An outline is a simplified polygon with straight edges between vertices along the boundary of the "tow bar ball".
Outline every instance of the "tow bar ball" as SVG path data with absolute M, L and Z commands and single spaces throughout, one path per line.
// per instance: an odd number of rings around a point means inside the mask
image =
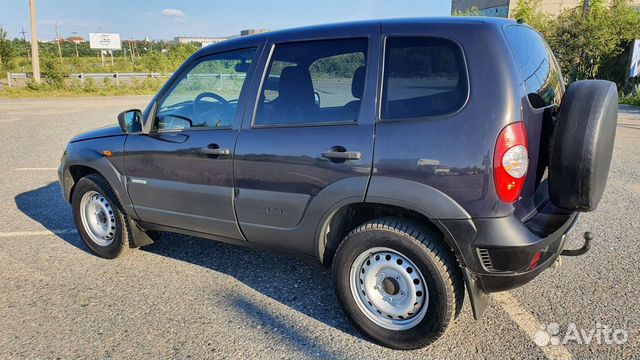
M 572 250 L 566 249 L 562 251 L 560 255 L 567 256 L 579 256 L 584 254 L 589 251 L 590 247 L 592 241 L 594 236 L 591 232 L 588 231 L 583 234 L 584 243 L 582 247 L 578 249 Z

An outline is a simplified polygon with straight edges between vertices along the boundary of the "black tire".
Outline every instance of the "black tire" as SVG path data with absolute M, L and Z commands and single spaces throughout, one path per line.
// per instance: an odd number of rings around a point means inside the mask
M 618 101 L 616 83 L 602 80 L 584 80 L 572 83 L 568 88 L 563 98 L 550 152 L 549 171 L 549 181 L 550 199 L 558 207 L 569 210 L 585 212 L 595 210 L 603 194 L 609 171 L 614 143 L 617 123 Z
M 386 347 L 405 350 L 423 347 L 432 343 L 442 336 L 453 319 L 461 312 L 464 296 L 464 286 L 461 271 L 456 259 L 450 248 L 443 242 L 439 233 L 430 228 L 408 220 L 395 218 L 379 218 L 360 225 L 346 236 L 337 249 L 332 268 L 332 275 L 335 292 L 343 311 L 355 327 L 375 342 Z M 426 312 L 422 320 L 409 329 L 391 330 L 374 323 L 357 304 L 351 291 L 351 267 L 359 255 L 375 247 L 385 247 L 398 252 L 407 257 L 422 273 L 429 293 Z
M 84 243 L 94 254 L 102 258 L 111 259 L 127 254 L 131 249 L 131 242 L 132 236 L 129 229 L 127 216 L 123 209 L 121 204 L 110 185 L 105 178 L 98 174 L 94 173 L 80 179 L 74 188 L 72 195 L 72 210 L 75 224 Z M 114 215 L 115 225 L 113 240 L 109 245 L 103 246 L 92 240 L 83 224 L 80 213 L 81 201 L 84 194 L 91 191 L 96 192 L 103 196 L 109 203 Z

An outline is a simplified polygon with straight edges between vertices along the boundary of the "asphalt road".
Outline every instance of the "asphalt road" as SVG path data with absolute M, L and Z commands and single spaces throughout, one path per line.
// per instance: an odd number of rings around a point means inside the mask
M 438 342 L 428 348 L 409 352 L 392 351 L 373 344 L 360 336 L 345 319 L 332 292 L 328 272 L 318 265 L 285 255 L 238 247 L 186 236 L 163 234 L 160 241 L 119 260 L 102 260 L 88 253 L 75 232 L 69 206 L 62 199 L 55 172 L 65 143 L 75 133 L 114 123 L 119 110 L 146 105 L 147 97 L 0 100 L 0 316 L 0 358 L 292 358 L 363 358 L 382 359 L 453 358 L 457 359 L 500 358 L 640 358 L 640 110 L 625 108 L 621 110 L 613 161 L 607 191 L 597 211 L 584 215 L 571 236 L 570 246 L 577 246 L 582 233 L 589 230 L 597 236 L 587 256 L 563 259 L 562 266 L 544 272 L 537 280 L 512 292 L 494 295 L 484 320 L 473 321 L 468 300 L 461 316 Z M 586 334 L 596 331 L 590 343 L 570 339 L 566 344 L 540 346 L 545 338 L 539 326 L 557 322 L 562 338 L 573 326 Z M 605 344 L 605 326 L 627 333 L 626 343 Z

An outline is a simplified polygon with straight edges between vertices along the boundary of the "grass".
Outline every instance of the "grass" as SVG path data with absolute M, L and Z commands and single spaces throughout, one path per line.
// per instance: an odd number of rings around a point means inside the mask
M 637 106 L 640 106 L 640 94 L 635 93 L 637 94 L 622 95 L 619 99 L 619 103 L 622 104 Z
M 0 90 L 0 98 L 23 98 L 46 97 L 71 97 L 94 96 L 111 96 L 134 95 L 155 95 L 164 83 L 164 79 L 146 79 L 142 81 L 138 81 L 134 80 L 131 84 L 116 86 L 107 78 L 103 83 L 99 85 L 91 79 L 86 79 L 84 83 L 75 80 L 68 84 L 57 84 L 40 83 L 42 84 L 30 83 L 23 87 L 5 87 Z

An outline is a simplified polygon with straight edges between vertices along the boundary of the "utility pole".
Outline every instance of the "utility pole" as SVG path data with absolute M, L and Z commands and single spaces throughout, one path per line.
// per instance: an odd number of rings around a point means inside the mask
M 583 12 L 583 15 L 587 15 L 589 13 L 590 9 L 590 0 L 583 0 L 582 8 Z
M 30 10 L 31 36 L 32 58 L 32 66 L 33 78 L 36 83 L 40 83 L 40 71 L 38 41 L 37 30 L 36 15 L 35 0 L 29 0 Z
M 76 57 L 79 57 L 78 47 L 78 43 L 77 32 L 75 31 L 72 32 L 73 37 L 73 41 L 75 45 Z
M 29 49 L 27 44 L 26 35 L 26 31 L 25 33 L 24 28 L 21 28 L 21 32 L 20 33 L 22 34 L 27 54 L 27 58 L 30 60 L 31 58 Z
M 60 61 L 61 65 L 63 62 L 62 54 L 61 50 L 60 39 L 58 32 L 58 22 L 56 22 L 55 25 L 55 32 L 56 42 L 57 44 Z

